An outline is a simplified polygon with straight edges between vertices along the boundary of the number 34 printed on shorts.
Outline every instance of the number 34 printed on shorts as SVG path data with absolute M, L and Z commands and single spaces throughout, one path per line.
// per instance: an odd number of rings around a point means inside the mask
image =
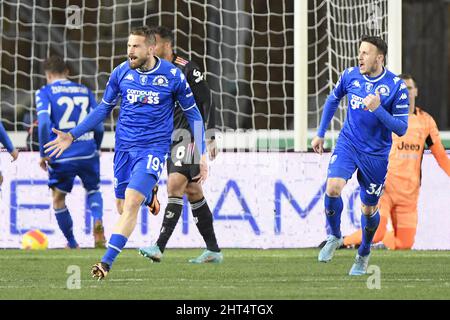
M 382 193 L 384 184 L 380 184 L 380 185 L 372 183 L 370 183 L 370 187 L 369 190 L 366 190 L 367 194 L 372 195 L 374 194 L 379 197 L 381 194 Z

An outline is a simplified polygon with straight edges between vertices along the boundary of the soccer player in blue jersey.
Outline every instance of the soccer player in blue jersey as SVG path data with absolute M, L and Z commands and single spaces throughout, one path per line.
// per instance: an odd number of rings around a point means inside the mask
M 152 190 L 159 178 L 164 166 L 170 147 L 173 128 L 173 116 L 176 100 L 183 110 L 194 133 L 195 141 L 201 155 L 199 181 L 203 182 L 207 178 L 206 150 L 203 121 L 185 77 L 179 69 L 169 62 L 154 56 L 155 48 L 155 34 L 147 27 L 139 27 L 131 31 L 128 40 L 127 60 L 114 69 L 108 82 L 102 102 L 98 106 L 83 122 L 67 133 L 53 129 L 58 137 L 46 145 L 46 152 L 52 151 L 51 155 L 59 156 L 84 133 L 90 131 L 111 112 L 120 96 L 121 100 L 120 113 L 116 129 L 114 165 L 114 183 L 117 208 L 120 216 L 109 241 L 107 250 L 101 261 L 92 267 L 92 275 L 100 280 L 107 275 L 114 261 L 125 245 L 136 225 L 139 208 L 145 200 L 152 196 Z
M 52 128 L 67 132 L 72 129 L 86 117 L 97 105 L 93 94 L 86 86 L 67 80 L 68 69 L 63 59 L 58 56 L 51 56 L 44 63 L 44 68 L 47 84 L 36 91 L 35 97 L 38 117 L 38 132 L 40 147 L 40 167 L 49 173 L 49 179 L 48 186 L 52 189 L 53 207 L 58 224 L 67 241 L 67 248 L 78 248 L 78 244 L 73 233 L 73 221 L 65 202 L 66 194 L 71 192 L 75 177 L 79 176 L 87 193 L 87 202 L 94 221 L 94 242 L 96 248 L 104 248 L 106 242 L 102 223 L 103 205 L 102 195 L 99 189 L 100 185 L 100 177 L 99 152 L 103 135 L 103 124 L 101 123 L 78 139 L 63 155 L 57 159 L 47 157 L 44 152 L 44 145 L 56 136 L 51 130 Z
M 168 199 L 160 234 L 156 243 L 152 246 L 139 248 L 140 254 L 156 262 L 160 262 L 168 242 L 177 224 L 183 209 L 183 197 L 185 193 L 191 206 L 196 225 L 206 244 L 206 248 L 201 255 L 188 261 L 192 263 L 222 263 L 223 255 L 217 243 L 213 225 L 213 217 L 203 193 L 202 186 L 196 181 L 199 170 L 199 164 L 193 161 L 198 155 L 195 151 L 191 133 L 189 131 L 189 124 L 181 109 L 177 107 L 174 112 L 174 131 L 171 152 L 172 156 L 168 158 L 167 163 L 168 179 L 167 183 Z M 214 128 L 214 106 L 212 102 L 210 89 L 196 62 L 186 60 L 173 51 L 173 35 L 171 30 L 163 26 L 153 27 L 156 38 L 156 55 L 172 63 L 182 71 L 190 86 L 207 128 Z M 207 137 L 207 147 L 210 160 L 214 160 L 217 152 L 214 138 Z
M 17 149 L 16 150 L 6 131 L 2 123 L 0 121 L 0 141 L 13 158 L 12 161 L 13 161 L 17 160 L 19 153 Z M 0 170 L 0 187 L 2 184 L 3 180 L 3 176 Z
M 387 171 L 388 157 L 392 143 L 391 132 L 401 136 L 406 133 L 408 125 L 408 111 L 409 105 L 407 87 L 401 79 L 384 67 L 385 58 L 387 53 L 387 45 L 380 37 L 370 36 L 363 36 L 360 43 L 358 59 L 359 66 L 346 69 L 342 74 L 338 82 L 326 101 L 317 135 L 311 143 L 314 151 L 322 155 L 325 132 L 342 98 L 346 95 L 348 99 L 347 117 L 341 131 L 329 163 L 325 199 L 325 208 L 326 218 L 331 230 L 326 243 L 319 253 L 318 260 L 322 262 L 327 262 L 331 260 L 336 249 L 342 245 L 343 241 L 340 228 L 341 214 L 343 207 L 341 193 L 348 179 L 357 171 L 357 177 L 361 188 L 360 195 L 362 205 L 361 226 L 363 231 L 362 241 L 349 275 L 361 275 L 366 273 L 370 255 L 370 245 L 379 223 L 380 217 L 377 205 L 382 192 Z

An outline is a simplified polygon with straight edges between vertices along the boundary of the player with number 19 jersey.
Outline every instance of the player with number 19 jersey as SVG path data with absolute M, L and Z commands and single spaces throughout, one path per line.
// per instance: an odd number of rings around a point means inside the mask
M 125 188 L 130 188 L 138 191 L 145 196 L 149 196 L 151 189 L 148 184 L 147 174 L 154 175 L 157 181 L 160 176 L 170 148 L 173 125 L 173 117 L 176 100 L 180 103 L 176 106 L 182 109 L 192 128 L 197 126 L 199 130 L 194 130 L 194 135 L 198 135 L 195 140 L 200 142 L 199 151 L 203 154 L 205 150 L 203 121 L 197 107 L 191 90 L 183 73 L 171 63 L 155 57 L 156 63 L 152 70 L 144 71 L 131 68 L 127 60 L 113 70 L 107 85 L 102 101 L 95 112 L 87 117 L 85 121 L 70 132 L 76 139 L 94 125 L 106 117 L 115 106 L 119 97 L 121 97 L 120 113 L 116 128 L 114 166 L 114 186 L 117 199 L 125 199 Z

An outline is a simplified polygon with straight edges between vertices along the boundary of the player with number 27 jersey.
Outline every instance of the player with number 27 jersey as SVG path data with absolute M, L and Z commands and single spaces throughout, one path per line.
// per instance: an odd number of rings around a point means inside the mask
M 82 122 L 89 112 L 93 110 L 97 104 L 93 93 L 85 86 L 66 79 L 61 79 L 49 84 L 48 84 L 36 91 L 36 101 L 37 113 L 39 122 L 45 122 L 49 120 L 52 127 L 62 131 L 67 132 L 75 127 L 78 123 Z M 96 150 L 100 147 L 99 142 L 101 142 L 102 134 L 96 134 L 103 131 L 103 125 L 99 124 L 93 131 L 87 133 L 81 137 L 56 160 L 56 162 L 66 162 L 73 158 L 80 159 L 92 158 L 96 155 Z M 44 141 L 40 141 L 40 146 L 41 156 L 44 158 L 43 145 L 49 141 L 54 139 L 56 136 L 50 129 L 48 138 Z
M 70 81 L 66 78 L 68 71 L 63 59 L 57 56 L 51 56 L 45 61 L 44 68 L 48 84 L 36 91 L 36 101 L 41 159 L 40 164 L 41 168 L 49 172 L 48 186 L 52 189 L 53 206 L 58 224 L 67 241 L 67 247 L 76 249 L 78 245 L 73 232 L 73 222 L 65 201 L 66 194 L 71 192 L 76 175 L 80 178 L 87 194 L 86 200 L 94 221 L 94 237 L 95 247 L 104 247 L 105 241 L 102 221 L 103 209 L 103 201 L 100 191 L 100 175 L 99 152 L 103 136 L 103 124 L 101 123 L 95 127 L 93 131 L 89 131 L 71 146 L 67 150 L 60 158 L 50 158 L 45 155 L 44 145 L 56 136 L 51 129 L 55 129 L 67 132 L 72 129 L 86 117 L 97 105 L 93 94 L 86 86 Z

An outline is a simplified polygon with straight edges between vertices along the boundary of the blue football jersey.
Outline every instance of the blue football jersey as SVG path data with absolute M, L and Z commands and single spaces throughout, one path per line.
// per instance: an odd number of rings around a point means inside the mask
M 49 119 L 50 123 L 49 141 L 56 138 L 55 134 L 51 132 L 51 128 L 55 128 L 62 131 L 67 132 L 72 129 L 83 120 L 92 109 L 97 106 L 93 93 L 85 86 L 65 79 L 61 79 L 42 87 L 36 91 L 35 98 L 36 105 L 39 122 Z M 90 131 L 79 138 L 58 158 L 57 162 L 72 160 L 83 159 L 93 157 L 96 153 L 97 145 L 94 139 L 94 132 Z M 41 149 L 41 153 L 43 156 L 43 144 L 47 143 L 48 141 L 40 141 Z
M 170 62 L 155 57 L 156 61 L 155 67 L 146 72 L 130 68 L 127 60 L 114 69 L 107 84 L 102 103 L 112 107 L 116 105 L 117 99 L 121 97 L 120 111 L 116 129 L 115 151 L 135 151 L 147 149 L 154 147 L 160 147 L 168 152 L 170 146 L 173 129 L 173 115 L 176 101 L 178 101 L 181 108 L 186 111 L 197 107 L 191 90 L 182 72 Z
M 388 157 L 392 142 L 392 130 L 388 129 L 362 102 L 367 95 L 379 93 L 381 101 L 379 108 L 383 108 L 392 116 L 407 123 L 409 106 L 408 91 L 405 83 L 401 79 L 385 68 L 380 76 L 373 78 L 361 74 L 358 67 L 352 67 L 345 70 L 331 93 L 337 100 L 341 100 L 346 95 L 348 99 L 348 106 L 346 119 L 340 134 L 340 139 L 344 138 L 355 146 L 357 150 L 371 155 L 384 157 Z

